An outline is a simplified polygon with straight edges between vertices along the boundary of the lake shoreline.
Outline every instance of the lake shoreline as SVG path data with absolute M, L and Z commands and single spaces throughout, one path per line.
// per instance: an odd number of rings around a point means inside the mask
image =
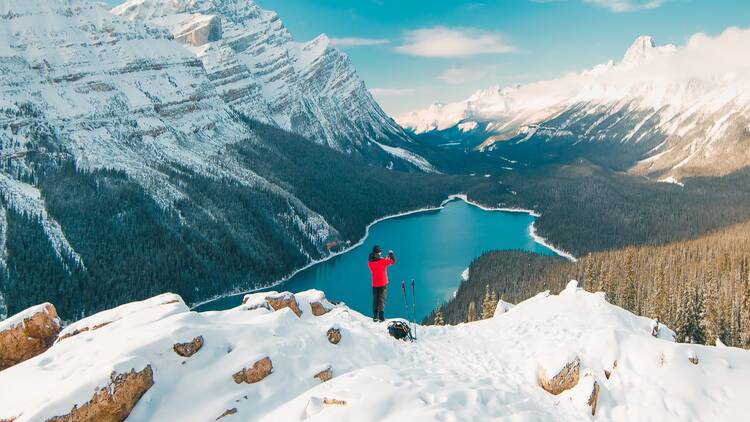
M 298 273 L 318 264 L 322 263 L 353 250 L 364 244 L 368 237 L 372 226 L 383 221 L 407 216 L 419 213 L 432 212 L 442 210 L 447 203 L 457 200 L 463 201 L 484 211 L 495 211 L 513 213 L 525 213 L 535 218 L 542 217 L 538 211 L 520 208 L 498 207 L 490 207 L 468 199 L 468 195 L 459 193 L 450 195 L 437 206 L 421 208 L 385 216 L 377 219 L 368 224 L 365 229 L 365 234 L 356 243 L 341 250 L 330 254 L 320 259 L 314 260 L 304 266 L 297 269 L 280 279 L 261 287 L 245 290 L 231 291 L 191 305 L 191 310 L 217 300 L 232 296 L 236 296 L 253 293 L 280 285 L 294 277 Z M 529 234 L 533 241 L 543 246 L 562 258 L 576 262 L 576 258 L 571 254 L 553 246 L 545 239 L 537 234 L 533 221 L 529 226 Z

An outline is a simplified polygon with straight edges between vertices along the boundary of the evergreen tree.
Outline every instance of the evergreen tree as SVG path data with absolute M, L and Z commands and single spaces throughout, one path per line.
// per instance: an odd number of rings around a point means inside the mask
M 471 301 L 468 306 L 467 322 L 473 322 L 477 320 L 477 312 L 476 303 L 473 301 Z
M 742 298 L 740 316 L 741 320 L 740 327 L 740 346 L 747 349 L 750 349 L 750 282 L 746 282 L 744 286 Z
M 485 296 L 482 305 L 482 319 L 486 319 L 490 318 L 494 315 L 492 308 L 492 302 L 489 285 L 486 285 Z
M 705 316 L 705 299 L 702 289 L 696 288 L 689 295 L 685 324 L 683 330 L 685 342 L 696 344 L 705 344 L 707 339 L 704 325 L 703 324 Z
M 438 305 L 436 308 L 434 318 L 434 325 L 442 326 L 445 325 L 442 315 L 441 307 Z
M 710 345 L 715 345 L 716 339 L 719 335 L 720 316 L 719 312 L 718 293 L 718 286 L 715 284 L 713 271 L 710 266 L 706 274 L 703 289 L 703 297 L 705 297 L 705 314 L 702 323 L 705 330 L 706 342 Z
M 625 276 L 623 296 L 621 300 L 621 305 L 627 309 L 633 310 L 636 314 L 640 314 L 640 310 L 637 303 L 638 299 L 638 286 L 636 285 L 633 253 L 629 253 L 627 256 L 625 266 Z
M 499 302 L 497 292 L 493 289 L 491 293 L 491 309 L 492 315 L 493 317 L 495 313 Z

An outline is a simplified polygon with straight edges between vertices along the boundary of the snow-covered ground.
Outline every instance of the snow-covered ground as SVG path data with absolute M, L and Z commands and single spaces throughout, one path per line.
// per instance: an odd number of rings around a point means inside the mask
M 137 404 L 128 421 L 166 420 L 205 421 L 214 420 L 230 408 L 237 411 L 221 420 L 303 421 L 503 420 L 507 421 L 594 420 L 633 421 L 714 421 L 743 420 L 750 410 L 750 401 L 745 399 L 750 371 L 750 353 L 740 349 L 677 344 L 671 341 L 671 331 L 663 327 L 658 338 L 651 337 L 651 322 L 607 303 L 602 293 L 587 293 L 572 282 L 559 296 L 542 293 L 487 320 L 455 326 L 419 328 L 419 342 L 409 343 L 392 339 L 381 325 L 342 305 L 332 305 L 315 290 L 295 294 L 302 314 L 299 318 L 288 307 L 274 312 L 258 305 L 268 293 L 253 294 L 246 305 L 222 312 L 191 313 L 176 295 L 164 295 L 92 316 L 63 331 L 63 335 L 84 327 L 101 326 L 61 340 L 43 354 L 0 373 L 0 418 L 17 417 L 17 422 L 42 420 L 66 413 L 90 399 L 96 388 L 108 385 L 112 371 L 122 373 L 152 365 L 154 384 Z M 551 374 L 577 357 L 582 371 L 577 386 L 555 397 L 537 384 L 540 371 Z M 236 384 L 231 375 L 267 355 L 273 363 L 273 373 L 255 384 Z M 172 349 L 175 343 L 186 342 L 200 335 L 206 342 L 193 357 L 179 357 Z M 600 388 L 596 417 L 587 403 L 594 381 Z M 330 344 L 325 334 L 331 327 L 340 329 L 342 337 L 338 344 Z M 314 316 L 309 303 L 320 302 L 331 311 L 321 316 Z M 330 366 L 334 378 L 324 383 L 312 377 Z M 343 400 L 345 404 L 324 404 L 325 399 Z M 699 357 L 697 366 L 687 359 L 692 355 Z

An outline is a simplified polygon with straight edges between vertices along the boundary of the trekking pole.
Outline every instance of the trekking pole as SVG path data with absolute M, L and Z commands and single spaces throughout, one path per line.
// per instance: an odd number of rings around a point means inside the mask
M 413 309 L 414 331 L 414 340 L 418 339 L 417 338 L 417 333 L 416 312 L 416 304 L 415 285 L 415 281 L 412 277 L 411 284 L 413 296 Z
M 407 314 L 407 321 L 411 318 L 410 316 L 408 302 L 405 286 L 405 282 L 403 280 L 401 284 L 405 303 L 405 307 Z

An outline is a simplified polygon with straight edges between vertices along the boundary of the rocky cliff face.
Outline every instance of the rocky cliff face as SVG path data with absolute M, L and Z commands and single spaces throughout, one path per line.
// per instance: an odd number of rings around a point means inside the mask
M 177 39 L 190 45 L 190 49 L 203 64 L 212 83 L 226 101 L 242 113 L 309 137 L 339 151 L 358 154 L 387 163 L 389 154 L 370 141 L 396 145 L 409 145 L 409 140 L 400 127 L 387 116 L 371 96 L 345 54 L 329 45 L 328 37 L 322 35 L 308 42 L 296 42 L 276 13 L 261 9 L 253 1 L 237 0 L 130 0 L 113 9 L 114 13 L 135 22 L 145 22 L 167 29 Z

